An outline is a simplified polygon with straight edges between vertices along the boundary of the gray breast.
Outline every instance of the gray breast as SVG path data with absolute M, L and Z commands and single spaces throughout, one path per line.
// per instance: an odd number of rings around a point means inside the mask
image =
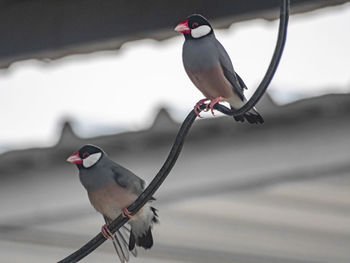
M 213 35 L 199 39 L 191 40 L 187 40 L 184 42 L 182 55 L 183 57 L 183 63 L 186 70 L 195 70 L 209 68 L 219 64 L 219 59 L 217 49 L 212 39 Z
M 99 189 L 103 186 L 114 181 L 112 172 L 108 165 L 104 165 L 103 160 L 100 160 L 100 162 L 94 166 L 88 169 L 81 169 L 79 173 L 79 177 L 81 182 L 85 188 L 89 191 L 93 191 Z

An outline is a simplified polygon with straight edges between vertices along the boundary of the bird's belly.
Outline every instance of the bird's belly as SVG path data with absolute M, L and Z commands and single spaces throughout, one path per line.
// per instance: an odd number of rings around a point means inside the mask
M 137 196 L 124 188 L 121 187 L 115 183 L 110 183 L 106 185 L 101 189 L 97 190 L 88 192 L 88 196 L 90 201 L 94 208 L 102 214 L 114 220 L 120 213 L 123 208 L 127 207 L 131 204 L 136 200 Z
M 213 68 L 194 70 L 187 73 L 194 84 L 203 94 L 207 98 L 211 100 L 220 96 L 225 98 L 229 98 L 234 96 L 233 90 L 232 86 L 221 71 L 219 67 L 213 67 Z

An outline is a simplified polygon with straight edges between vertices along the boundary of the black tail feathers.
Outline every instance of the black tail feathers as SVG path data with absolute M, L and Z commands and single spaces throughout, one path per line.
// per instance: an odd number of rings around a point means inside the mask
M 156 208 L 152 207 L 150 207 L 152 211 L 154 216 L 153 215 L 152 222 L 155 223 L 159 223 L 157 211 L 158 211 Z
M 135 246 L 135 244 L 140 247 L 142 247 L 145 249 L 150 249 L 153 245 L 153 238 L 151 230 L 151 226 L 142 236 L 135 237 L 134 233 L 131 231 L 129 243 L 129 250 L 132 250 Z
M 134 233 L 131 231 L 130 233 L 129 242 L 129 246 L 128 244 L 129 251 L 132 251 L 135 247 L 136 241 Z
M 130 251 L 134 249 L 135 245 L 142 247 L 145 249 L 150 249 L 153 245 L 153 238 L 151 228 L 152 230 L 152 224 L 151 224 L 147 231 L 141 236 L 137 236 L 137 238 L 131 229 L 129 243 L 129 247 L 128 247 Z M 150 207 L 151 211 L 153 212 L 152 223 L 158 223 L 159 221 L 157 217 L 158 217 L 157 211 L 158 210 L 153 207 Z
M 242 115 L 237 116 L 233 116 L 233 118 L 237 121 L 244 122 L 245 119 L 246 121 L 247 119 L 248 123 L 255 124 L 260 124 L 264 123 L 264 120 L 262 116 L 254 109 Z

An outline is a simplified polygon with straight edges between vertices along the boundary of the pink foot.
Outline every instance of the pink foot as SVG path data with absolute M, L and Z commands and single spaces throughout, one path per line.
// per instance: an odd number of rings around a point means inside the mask
M 109 229 L 108 230 L 108 225 L 106 224 L 102 226 L 101 231 L 102 235 L 107 239 L 111 240 L 113 239 L 113 235 Z
M 194 107 L 195 115 L 196 113 L 197 117 L 202 118 L 199 113 L 198 111 L 200 110 L 200 106 L 205 103 L 205 102 L 209 100 L 210 99 L 204 98 L 206 99 L 200 99 L 202 100 L 198 101 Z
M 129 219 L 133 219 L 134 218 L 128 210 L 129 209 L 125 208 L 121 211 L 123 212 L 121 213 L 123 217 L 128 217 Z
M 212 99 L 209 105 L 212 115 L 215 116 L 213 107 L 215 107 L 213 106 L 219 102 L 224 100 L 224 98 L 220 96 L 221 97 L 218 97 L 213 100 Z M 207 111 L 207 108 L 206 109 Z

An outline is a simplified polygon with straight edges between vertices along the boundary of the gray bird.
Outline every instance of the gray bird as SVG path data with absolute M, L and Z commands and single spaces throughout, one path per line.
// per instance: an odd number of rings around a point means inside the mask
M 129 262 L 129 250 L 135 257 L 137 254 L 135 245 L 149 250 L 153 245 L 153 239 L 151 230 L 154 223 L 158 222 L 156 209 L 148 203 L 137 213 L 133 217 L 126 208 L 135 201 L 145 188 L 145 181 L 127 169 L 109 159 L 104 151 L 98 147 L 93 145 L 84 145 L 79 151 L 72 154 L 66 161 L 76 164 L 79 171 L 79 177 L 82 184 L 87 191 L 90 202 L 95 209 L 102 214 L 105 220 L 106 224 L 102 226 L 101 232 L 106 239 L 111 239 L 121 262 Z M 117 231 L 114 235 L 108 230 L 107 225 L 121 214 L 130 218 L 128 222 L 130 227 L 125 226 Z M 129 239 L 127 242 L 127 235 L 129 235 Z
M 197 14 L 193 14 L 176 26 L 174 30 L 181 33 L 185 36 L 185 41 L 183 47 L 182 57 L 185 70 L 187 74 L 193 83 L 202 93 L 206 97 L 196 104 L 194 108 L 196 115 L 200 117 L 198 111 L 200 105 L 210 100 L 210 103 L 207 105 L 206 110 L 210 107 L 212 113 L 214 116 L 213 106 L 220 101 L 227 101 L 230 105 L 231 109 L 238 109 L 242 107 L 246 101 L 243 92 L 247 88 L 240 76 L 234 71 L 229 55 L 224 48 L 216 38 L 213 29 L 207 20 L 202 16 Z M 235 116 L 234 120 L 243 122 L 245 118 L 250 123 L 263 123 L 264 120 L 254 107 L 242 116 Z

